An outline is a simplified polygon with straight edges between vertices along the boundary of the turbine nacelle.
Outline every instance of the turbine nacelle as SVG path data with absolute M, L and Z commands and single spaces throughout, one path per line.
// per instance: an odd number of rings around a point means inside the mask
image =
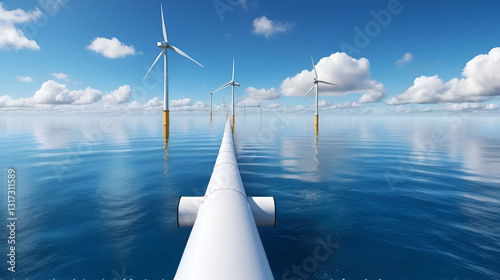
M 168 42 L 164 41 L 160 42 L 157 42 L 157 46 L 160 48 L 165 49 L 169 47 L 169 46 Z

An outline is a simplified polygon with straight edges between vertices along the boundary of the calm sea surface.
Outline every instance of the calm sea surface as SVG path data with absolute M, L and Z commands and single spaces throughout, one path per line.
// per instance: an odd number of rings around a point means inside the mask
M 312 114 L 302 115 L 264 113 L 261 120 L 260 113 L 237 114 L 235 130 L 235 143 L 243 181 L 248 195 L 275 197 L 277 205 L 277 227 L 259 229 L 275 279 L 500 279 L 500 120 L 499 116 L 440 115 L 418 116 L 353 116 L 341 115 L 321 116 L 319 137 L 314 136 L 314 118 Z M 168 145 L 164 147 L 162 115 L 134 116 L 105 115 L 95 116 L 0 116 L 0 169 L 2 181 L 0 192 L 0 245 L 0 279 L 124 279 L 173 279 L 191 230 L 177 227 L 176 212 L 179 195 L 198 196 L 204 194 L 218 151 L 224 127 L 224 116 L 215 115 L 211 125 L 207 114 L 172 114 Z M 7 218 L 7 168 L 16 169 L 16 273 L 7 272 L 8 237 Z M 320 245 L 325 242 L 334 244 L 326 249 Z

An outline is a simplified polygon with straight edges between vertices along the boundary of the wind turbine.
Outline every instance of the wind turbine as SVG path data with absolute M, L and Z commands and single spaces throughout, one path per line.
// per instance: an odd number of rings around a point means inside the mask
M 309 90 L 305 95 L 304 97 L 305 97 L 311 92 L 314 87 L 316 88 L 315 108 L 315 121 L 316 131 L 316 135 L 318 135 L 318 126 L 319 122 L 318 107 L 319 84 L 320 83 L 322 83 L 330 85 L 337 86 L 338 85 L 329 82 L 323 81 L 318 79 L 318 76 L 313 59 L 312 55 L 311 58 L 311 59 L 315 75 L 314 81 L 313 84 Z
M 259 107 L 260 111 L 261 121 L 262 119 L 262 100 L 258 105 L 248 106 L 249 107 Z
M 162 49 L 162 50 L 144 77 L 143 80 L 146 78 L 151 70 L 160 58 L 162 56 L 164 56 L 164 130 L 166 131 L 169 124 L 169 109 L 168 86 L 168 61 L 167 50 L 169 49 L 189 59 L 202 67 L 205 67 L 190 57 L 180 49 L 172 45 L 168 42 L 163 13 L 162 4 L 161 6 L 161 11 L 162 27 L 163 37 L 164 41 L 157 42 L 157 46 Z
M 261 116 L 262 114 L 262 100 L 258 105 L 248 106 L 246 107 L 259 107 L 260 108 Z
M 228 109 L 225 104 L 224 98 L 224 94 L 222 97 L 223 97 L 223 104 L 221 105 L 224 109 L 226 114 L 225 113 L 226 117 L 226 121 L 227 121 L 228 115 Z
M 210 120 L 212 120 L 212 96 L 213 92 L 210 91 L 205 83 L 204 84 L 210 95 Z
M 240 86 L 240 84 L 235 82 L 234 78 L 235 66 L 235 60 L 233 57 L 233 63 L 232 80 L 229 82 L 223 85 L 218 89 L 214 91 L 214 93 L 227 87 L 232 86 L 232 127 L 234 131 L 234 123 L 235 119 L 234 110 L 235 110 L 234 99 L 235 86 Z

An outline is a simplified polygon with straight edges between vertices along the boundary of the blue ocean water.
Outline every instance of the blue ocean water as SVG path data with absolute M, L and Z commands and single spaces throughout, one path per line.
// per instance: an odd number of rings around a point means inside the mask
M 500 119 L 495 115 L 479 116 L 464 114 L 423 115 L 321 115 L 319 136 L 315 137 L 313 116 L 309 114 L 256 113 L 237 114 L 234 136 L 242 178 L 248 195 L 275 197 L 277 205 L 277 224 L 275 228 L 260 228 L 259 232 L 276 279 L 500 279 Z M 207 114 L 178 114 L 172 114 L 168 144 L 163 140 L 162 115 L 68 115 L 4 116 L 0 118 L 0 170 L 4 182 L 0 192 L 0 219 L 7 225 L 7 169 L 16 169 L 16 273 L 7 271 L 8 227 L 2 226 L 0 232 L 1 264 L 0 279 L 172 279 L 189 236 L 190 229 L 176 227 L 176 212 L 179 195 L 203 195 L 212 171 L 222 137 L 225 117 L 216 113 L 211 124 Z

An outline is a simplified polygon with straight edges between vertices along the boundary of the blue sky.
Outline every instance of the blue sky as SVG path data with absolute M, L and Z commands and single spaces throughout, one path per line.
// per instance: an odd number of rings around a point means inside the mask
M 274 104 L 268 109 L 286 106 L 298 110 L 312 110 L 313 98 L 301 98 L 312 84 L 312 68 L 310 56 L 314 58 L 321 79 L 339 84 L 338 88 L 320 88 L 321 110 L 345 110 L 383 112 L 406 110 L 481 110 L 495 111 L 498 107 L 500 60 L 500 48 L 498 1 L 442 1 L 389 0 L 379 1 L 292 1 L 227 0 L 204 1 L 186 0 L 154 1 L 104 1 L 45 0 L 41 1 L 0 1 L 0 106 L 0 110 L 21 110 L 35 106 L 47 110 L 55 110 L 59 107 L 77 106 L 83 110 L 100 108 L 101 104 L 109 106 L 132 106 L 160 111 L 163 97 L 162 79 L 147 78 L 145 85 L 142 79 L 160 51 L 155 42 L 162 40 L 160 7 L 163 3 L 169 43 L 178 47 L 206 67 L 202 68 L 177 54 L 169 51 L 169 79 L 170 97 L 181 110 L 205 110 L 209 100 L 203 81 L 213 90 L 231 79 L 232 58 L 236 58 L 236 81 L 240 83 L 238 103 L 256 104 L 263 99 L 266 106 Z M 96 38 L 103 38 L 99 53 L 89 48 Z M 163 64 L 161 60 L 154 71 L 158 77 L 162 78 Z M 114 48 L 109 42 L 114 37 L 123 47 Z M 467 77 L 461 75 L 468 64 Z M 214 97 L 219 104 L 221 96 L 216 93 Z M 229 88 L 222 92 L 229 99 Z

